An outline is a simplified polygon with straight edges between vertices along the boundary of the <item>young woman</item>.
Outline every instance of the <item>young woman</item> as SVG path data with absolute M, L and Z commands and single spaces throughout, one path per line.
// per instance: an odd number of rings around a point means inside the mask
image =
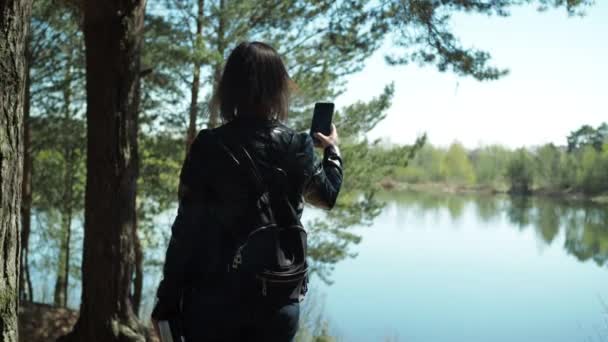
M 245 42 L 237 46 L 230 54 L 214 97 L 214 106 L 219 112 L 224 123 L 221 127 L 201 130 L 193 142 L 180 174 L 179 206 L 166 256 L 162 279 L 157 292 L 157 303 L 152 314 L 153 321 L 179 318 L 187 342 L 198 341 L 292 341 L 297 331 L 299 315 L 299 297 L 267 290 L 254 280 L 234 277 L 231 267 L 235 236 L 235 231 L 246 228 L 252 186 L 250 181 L 236 165 L 242 163 L 227 152 L 226 145 L 244 147 L 265 182 L 272 182 L 277 176 L 270 171 L 278 169 L 284 170 L 286 181 L 283 187 L 291 213 L 276 213 L 301 217 L 304 201 L 328 210 L 334 206 L 342 181 L 342 163 L 338 148 L 338 138 L 335 125 L 329 137 L 316 132 L 316 147 L 323 149 L 323 158 L 320 162 L 315 159 L 313 139 L 306 133 L 298 133 L 283 124 L 287 117 L 290 81 L 287 71 L 280 57 L 271 46 L 259 42 Z

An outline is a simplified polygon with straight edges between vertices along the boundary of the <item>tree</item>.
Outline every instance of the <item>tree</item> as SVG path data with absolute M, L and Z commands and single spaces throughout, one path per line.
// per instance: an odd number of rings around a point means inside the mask
M 217 111 L 205 111 L 225 58 L 232 47 L 244 40 L 262 40 L 274 46 L 283 57 L 297 89 L 292 96 L 289 124 L 299 130 L 308 129 L 314 102 L 324 99 L 333 99 L 344 91 L 344 77 L 361 69 L 365 60 L 385 42 L 392 41 L 397 47 L 387 59 L 391 64 L 401 64 L 413 61 L 437 66 L 440 71 L 450 70 L 462 76 L 471 76 L 480 80 L 491 80 L 506 75 L 506 70 L 490 66 L 490 55 L 485 52 L 463 47 L 449 28 L 449 18 L 453 13 L 468 12 L 505 16 L 511 8 L 524 3 L 535 3 L 545 7 L 566 7 L 569 13 L 575 14 L 590 1 L 565 2 L 560 0 L 540 0 L 484 2 L 471 0 L 427 1 L 398 1 L 258 0 L 235 1 L 217 0 L 151 0 L 148 12 L 144 58 L 151 71 L 143 85 L 142 129 L 150 133 L 150 139 L 157 134 L 175 140 L 180 133 L 184 142 L 196 131 L 203 113 L 208 114 L 207 127 L 216 127 L 220 122 Z M 380 211 L 381 204 L 373 198 L 373 177 L 368 177 L 370 170 L 362 165 L 371 163 L 374 156 L 363 137 L 373 124 L 383 119 L 384 111 L 364 104 L 343 109 L 340 124 L 343 154 L 350 159 L 347 171 L 352 182 L 347 183 L 333 215 L 328 217 L 332 223 L 342 220 L 326 237 L 313 240 L 321 246 L 327 243 L 334 247 L 345 241 L 358 241 L 346 231 L 347 227 L 368 222 Z M 322 260 L 336 262 L 347 256 L 346 245 L 341 249 L 326 249 L 331 256 Z M 145 198 L 137 199 L 143 209 L 156 208 L 153 197 Z M 168 189 L 174 197 L 175 189 L 167 186 L 175 181 L 166 178 L 160 189 Z M 366 116 L 357 116 L 362 110 L 370 110 Z M 357 191 L 368 195 L 358 197 L 353 194 Z M 362 117 L 364 125 L 353 124 Z M 343 125 L 350 125 L 354 130 L 344 130 Z M 151 195 L 160 193 L 154 191 L 143 191 Z M 154 236 L 148 231 L 141 236 Z M 168 106 L 160 98 L 167 99 Z M 381 93 L 379 97 L 390 98 Z
M 237 1 L 210 0 L 203 4 L 193 1 L 173 1 L 159 8 L 154 7 L 150 20 L 161 35 L 151 38 L 146 50 L 156 49 L 156 44 L 164 44 L 168 37 L 186 37 L 186 39 L 172 39 L 173 44 L 167 47 L 176 54 L 155 54 L 163 58 L 153 60 L 162 67 L 151 72 L 153 77 L 167 73 L 162 69 L 176 68 L 178 74 L 183 73 L 181 88 L 193 89 L 189 73 L 193 64 L 202 61 L 201 68 L 201 83 L 210 85 L 202 88 L 198 98 L 209 99 L 215 83 L 219 80 L 225 56 L 240 41 L 257 39 L 269 42 L 281 53 L 297 88 L 291 102 L 290 124 L 298 130 L 306 130 L 309 126 L 314 102 L 320 99 L 334 98 L 344 90 L 342 82 L 343 76 L 360 69 L 365 58 L 379 46 L 382 30 L 370 30 L 377 25 L 372 23 L 361 3 L 346 1 L 333 2 L 329 1 L 292 0 Z M 341 212 L 340 218 L 349 225 L 340 224 L 329 235 L 338 237 L 326 239 L 331 247 L 350 241 L 357 241 L 344 230 L 355 222 L 364 223 L 379 213 L 379 203 L 373 200 L 367 175 L 354 170 L 354 165 L 361 163 L 352 160 L 350 174 L 351 184 L 366 187 L 344 186 L 342 204 L 334 212 Z M 393 88 L 389 87 L 370 103 L 362 102 L 341 110 L 335 117 L 339 121 L 342 141 L 352 141 L 351 147 L 341 145 L 343 153 L 354 159 L 368 155 L 355 149 L 367 143 L 361 140 L 365 133 L 384 117 L 384 113 L 390 104 Z M 191 121 L 193 111 L 186 109 L 181 114 L 186 120 L 162 118 L 167 121 L 182 126 L 182 132 L 192 131 Z M 203 8 L 203 36 L 206 40 L 194 39 L 197 35 L 201 8 Z M 211 111 L 207 126 L 214 127 L 220 123 L 217 112 Z M 334 261 L 346 257 L 349 253 L 334 248 L 336 258 L 325 258 Z M 366 196 L 360 197 L 355 195 L 356 190 L 366 192 Z M 182 107 L 193 109 L 192 95 L 188 104 Z M 162 130 L 169 131 L 175 129 L 166 124 Z M 140 203 L 149 203 L 147 199 L 142 199 Z M 156 130 L 154 134 L 161 135 L 165 134 Z M 353 191 L 352 197 L 345 193 Z M 171 63 L 163 61 L 171 58 Z M 174 196 L 175 188 L 170 188 Z
M 87 177 L 85 195 L 85 231 L 82 268 L 82 299 L 79 318 L 72 332 L 60 339 L 70 341 L 144 341 L 143 328 L 134 314 L 130 297 L 134 260 L 134 242 L 136 219 L 136 182 L 138 174 L 138 150 L 137 139 L 140 74 L 140 57 L 146 0 L 123 1 L 87 1 L 84 5 L 84 34 L 86 50 L 87 130 Z
M 584 125 L 578 129 L 574 131 L 567 137 L 568 147 L 568 152 L 571 152 L 575 150 L 580 149 L 585 146 L 592 146 L 595 150 L 600 151 L 602 150 L 602 147 L 608 138 L 608 123 L 603 123 L 596 129 L 589 125 Z
M 31 228 L 32 179 L 32 162 L 31 145 L 30 122 L 30 86 L 31 82 L 30 67 L 32 59 L 31 46 L 31 39 L 27 39 L 26 54 L 26 78 L 24 102 L 23 129 L 23 149 L 24 153 L 23 158 L 22 200 L 21 207 L 21 235 L 20 258 L 20 275 L 19 296 L 20 300 L 33 300 L 33 289 L 28 265 L 29 261 L 29 240 Z
M 591 146 L 586 146 L 581 149 L 577 155 L 578 162 L 577 167 L 576 184 L 584 193 L 592 195 L 600 193 L 608 189 L 608 173 L 606 172 L 608 165 L 607 152 L 601 153 Z
M 434 147 L 430 145 L 425 145 L 419 152 L 416 156 L 415 161 L 415 165 L 423 170 L 423 174 L 424 174 L 429 178 L 425 181 L 430 181 L 437 182 L 443 180 L 443 176 L 441 170 L 442 164 L 445 154 L 445 150 Z
M 191 91 L 191 100 L 189 112 L 189 121 L 186 141 L 188 148 L 196 136 L 197 132 L 197 119 L 199 111 L 199 105 L 198 100 L 200 88 L 200 78 L 201 68 L 203 61 L 199 56 L 196 56 L 193 61 L 193 71 Z M 205 0 L 197 0 L 196 31 L 194 37 L 194 43 L 195 51 L 200 51 L 203 39 L 204 5 Z
M 510 192 L 516 194 L 522 194 L 526 195 L 530 193 L 533 185 L 534 174 L 533 167 L 533 160 L 528 151 L 523 148 L 519 148 L 516 152 L 514 156 L 509 163 L 506 171 L 507 177 L 510 182 Z
M 450 21 L 451 15 L 458 12 L 475 13 L 488 15 L 509 16 L 511 8 L 525 4 L 534 3 L 539 5 L 539 9 L 546 9 L 550 7 L 565 7 L 570 15 L 581 14 L 584 7 L 594 2 L 590 0 L 503 0 L 495 1 L 461 0 L 423 1 L 417 0 L 380 1 L 371 13 L 381 20 L 386 26 L 390 28 L 388 36 L 398 48 L 394 53 L 386 57 L 388 64 L 405 64 L 411 62 L 435 65 L 439 71 L 450 70 L 461 76 L 471 76 L 478 80 L 494 80 L 507 74 L 507 70 L 488 65 L 492 56 L 487 52 L 473 48 L 467 48 L 462 45 L 457 37 L 451 32 Z
M 19 285 L 20 233 L 20 212 L 22 191 L 21 187 L 23 166 L 23 120 L 25 100 L 26 76 L 25 54 L 26 50 L 26 41 L 31 5 L 31 1 L 25 0 L 8 0 L 0 2 L 0 128 L 0 186 L 0 253 L 2 257 L 0 261 L 0 338 L 6 342 L 14 342 L 18 340 L 17 324 Z
M 294 112 L 304 109 L 307 113 L 316 99 L 333 97 L 343 91 L 340 82 L 340 77 L 362 68 L 362 61 L 379 46 L 382 32 L 362 6 L 367 2 L 294 0 L 228 1 L 220 0 L 198 1 L 176 0 L 157 3 L 151 14 L 158 27 L 159 17 L 173 29 L 162 33 L 185 38 L 175 40 L 170 48 L 175 54 L 166 56 L 182 64 L 181 70 L 184 87 L 194 90 L 189 73 L 193 64 L 201 66 L 201 80 L 205 94 L 197 93 L 199 98 L 208 98 L 220 76 L 224 60 L 230 50 L 242 40 L 263 40 L 277 48 L 287 62 L 289 71 L 298 88 L 291 105 Z M 220 123 L 217 111 L 210 111 L 207 126 L 214 127 Z M 192 92 L 187 111 L 190 124 L 195 103 Z M 162 42 L 166 37 L 160 36 L 156 40 Z M 299 121 L 297 115 L 292 115 L 295 121 Z
M 47 0 L 33 2 L 27 55 L 28 67 L 28 85 L 26 91 L 27 105 L 24 114 L 24 170 L 22 218 L 22 298 L 33 300 L 33 288 L 29 274 L 29 266 L 42 266 L 47 270 L 53 268 L 55 277 L 54 305 L 66 307 L 70 274 L 70 261 L 73 255 L 70 241 L 72 237 L 73 220 L 81 214 L 83 208 L 85 127 L 84 120 L 84 44 L 78 23 L 80 14 L 77 8 Z M 44 238 L 46 245 L 44 249 L 35 249 L 30 258 L 29 246 L 30 234 Z M 41 221 L 31 230 L 30 223 L 32 213 Z
M 343 158 L 348 163 L 347 174 L 342 185 L 339 198 L 332 211 L 326 212 L 324 219 L 318 219 L 306 224 L 310 239 L 308 252 L 313 262 L 313 269 L 319 277 L 329 283 L 329 276 L 334 264 L 353 255 L 350 251 L 351 246 L 360 242 L 361 238 L 348 230 L 355 225 L 371 225 L 374 219 L 381 211 L 384 204 L 375 197 L 379 182 L 390 173 L 395 166 L 406 166 L 425 143 L 426 135 L 420 136 L 412 146 L 401 146 L 385 150 L 378 149 L 377 142 L 370 142 L 363 136 L 381 121 L 390 105 L 393 89 L 390 85 L 381 95 L 367 102 L 357 102 L 336 113 L 334 120 L 345 134 L 340 145 Z
M 550 143 L 542 146 L 536 150 L 534 163 L 535 172 L 537 176 L 537 182 L 539 186 L 548 187 L 559 187 L 562 182 L 560 172 L 562 152 L 554 145 Z
M 442 172 L 448 182 L 457 183 L 468 185 L 475 183 L 475 174 L 466 151 L 462 144 L 456 142 L 451 144 L 443 160 Z
M 38 222 L 33 233 L 45 237 L 46 246 L 54 246 L 43 262 L 47 264 L 46 268 L 54 269 L 55 281 L 54 298 L 53 302 L 55 306 L 63 307 L 67 305 L 71 261 L 73 258 L 71 241 L 73 236 L 74 222 L 82 213 L 84 201 L 85 167 L 85 123 L 82 119 L 73 117 L 73 108 L 65 109 L 58 115 L 51 115 L 32 118 L 31 122 L 32 138 L 35 143 L 32 147 L 35 166 L 32 182 L 34 196 L 32 206 Z M 41 251 L 37 251 L 33 256 L 40 260 Z M 36 258 L 34 262 L 32 266 L 36 267 Z
M 596 144 L 602 143 L 600 144 L 604 145 L 608 143 L 608 123 L 605 122 L 598 126 L 596 130 L 596 136 L 595 140 Z M 601 145 L 599 149 L 600 150 L 606 150 Z
M 491 185 L 495 186 L 504 184 L 504 180 L 505 172 L 511 151 L 504 147 L 499 145 L 493 145 L 472 151 L 472 162 L 475 172 L 477 183 L 483 185 Z

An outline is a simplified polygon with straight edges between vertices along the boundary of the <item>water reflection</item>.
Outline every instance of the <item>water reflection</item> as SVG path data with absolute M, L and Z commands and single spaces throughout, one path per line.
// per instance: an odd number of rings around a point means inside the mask
M 414 211 L 416 216 L 432 214 L 440 216 L 440 210 L 447 210 L 452 220 L 459 220 L 465 211 L 465 207 L 471 206 L 478 219 L 485 223 L 501 219 L 504 214 L 511 225 L 521 231 L 533 228 L 540 243 L 548 246 L 552 244 L 562 230 L 565 237 L 564 248 L 568 254 L 575 256 L 579 261 L 593 260 L 598 266 L 605 266 L 608 261 L 608 207 L 588 202 L 578 201 L 568 201 L 543 197 L 481 195 L 443 194 L 403 192 L 380 195 L 382 199 L 390 203 L 395 203 L 400 210 Z
M 379 193 L 380 199 L 387 203 L 385 210 L 371 226 L 355 231 L 363 240 L 359 249 L 362 253 L 354 259 L 337 264 L 334 282 L 329 300 L 335 308 L 352 302 L 352 298 L 345 299 L 342 295 L 360 294 L 358 298 L 378 298 L 374 285 L 364 279 L 374 279 L 403 277 L 393 281 L 394 287 L 384 290 L 392 298 L 378 309 L 370 303 L 369 311 L 378 314 L 389 308 L 407 307 L 416 303 L 416 298 L 424 298 L 417 308 L 428 313 L 431 307 L 449 314 L 445 300 L 456 301 L 453 297 L 443 298 L 442 294 L 462 291 L 461 296 L 475 303 L 484 303 L 484 293 L 493 287 L 487 283 L 497 280 L 493 285 L 505 293 L 511 291 L 524 298 L 527 292 L 517 292 L 529 279 L 519 278 L 517 271 L 525 266 L 518 264 L 509 270 L 504 259 L 516 257 L 526 245 L 524 240 L 503 241 L 499 230 L 532 232 L 539 246 L 555 246 L 579 262 L 591 261 L 605 268 L 608 264 L 608 207 L 582 202 L 568 202 L 547 198 L 401 192 Z M 144 300 L 141 317 L 149 317 L 164 255 L 164 247 L 146 249 Z M 39 290 L 51 294 L 53 274 L 43 263 L 40 267 L 32 267 L 32 275 Z M 543 260 L 558 260 L 556 269 L 547 271 L 552 277 L 562 276 L 571 277 L 572 268 L 562 269 L 561 260 L 552 255 Z M 75 286 L 70 290 L 70 303 L 73 308 L 78 308 L 80 296 L 80 282 L 71 276 Z M 352 321 L 347 320 L 350 309 L 335 315 L 349 323 L 348 330 L 359 325 L 354 317 Z M 50 254 L 39 248 L 31 251 L 33 257 L 43 260 Z M 158 225 L 167 231 L 173 216 L 169 215 Z M 452 292 L 442 286 L 443 275 L 451 279 Z M 488 259 L 501 261 L 501 267 L 485 265 Z M 580 283 L 605 283 L 605 281 L 592 281 L 580 276 Z M 419 234 L 408 229 L 424 225 Z M 512 248 L 506 248 L 497 253 L 492 250 L 510 244 Z M 475 280 L 478 274 L 484 274 L 485 283 Z M 484 245 L 472 252 L 469 244 Z M 560 292 L 556 290 L 556 298 L 549 305 L 559 302 Z M 458 320 L 444 316 L 445 324 Z M 457 230 L 469 226 L 488 230 L 467 229 Z M 584 293 L 583 287 L 579 283 L 578 293 Z M 393 316 L 376 319 L 384 322 Z M 314 284 L 323 285 L 319 280 L 313 280 Z M 38 300 L 44 300 L 45 296 L 37 295 Z M 392 303 L 402 299 L 400 306 Z M 396 322 L 394 327 L 398 327 L 404 322 Z M 396 238 L 400 230 L 405 233 Z M 385 251 L 410 251 L 401 253 Z M 405 291 L 400 284 L 407 284 Z M 597 294 L 591 293 L 592 301 Z M 416 292 L 418 296 L 407 297 Z M 389 234 L 391 239 L 382 239 Z M 425 224 L 428 218 L 432 224 Z M 467 292 L 468 287 L 476 289 Z M 504 254 L 505 258 L 495 256 Z

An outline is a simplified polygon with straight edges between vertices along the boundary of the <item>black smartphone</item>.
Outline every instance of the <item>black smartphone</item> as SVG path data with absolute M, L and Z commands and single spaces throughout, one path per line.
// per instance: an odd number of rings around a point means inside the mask
M 318 139 L 314 135 L 315 132 L 319 132 L 325 135 L 329 135 L 331 132 L 331 126 L 334 109 L 334 103 L 326 102 L 320 102 L 315 104 L 312 121 L 310 132 L 310 136 L 311 135 L 315 144 L 319 143 Z

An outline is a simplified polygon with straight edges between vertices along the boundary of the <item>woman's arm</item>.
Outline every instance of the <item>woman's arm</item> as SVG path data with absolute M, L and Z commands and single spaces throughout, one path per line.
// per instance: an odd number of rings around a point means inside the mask
M 204 179 L 203 169 L 200 160 L 202 131 L 194 141 L 180 173 L 180 183 L 178 193 L 179 201 L 177 214 L 172 226 L 171 236 L 166 253 L 162 279 L 157 290 L 157 302 L 152 313 L 153 319 L 160 320 L 169 318 L 177 313 L 179 309 L 183 286 L 188 272 L 187 266 L 197 242 L 201 239 L 202 224 L 204 220 L 206 206 L 204 205 L 201 179 Z
M 314 153 L 314 146 L 312 138 L 307 134 L 303 134 L 303 148 L 297 157 L 297 159 L 304 171 L 304 185 L 303 194 L 306 201 L 315 206 L 326 209 L 331 209 L 335 205 L 341 186 L 343 178 L 342 160 L 337 145 L 337 136 L 335 126 L 332 129 L 332 135 L 328 136 L 319 135 L 320 144 L 319 147 L 323 148 L 323 158 L 319 163 Z

